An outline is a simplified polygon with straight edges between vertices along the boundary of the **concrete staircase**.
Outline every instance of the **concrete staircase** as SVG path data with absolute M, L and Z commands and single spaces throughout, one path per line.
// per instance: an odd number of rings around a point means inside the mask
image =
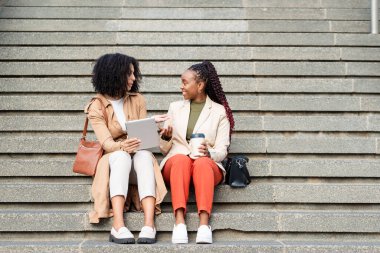
M 0 252 L 145 252 L 339 252 L 380 252 L 380 35 L 369 35 L 369 1 L 345 0 L 210 0 L 206 1 L 164 0 L 160 1 L 138 0 L 60 0 L 0 0 Z M 92 206 L 90 192 L 91 178 L 73 174 L 71 168 L 84 120 L 83 107 L 93 94 L 90 77 L 93 61 L 103 53 L 120 52 L 132 55 L 141 61 L 144 82 L 142 88 L 151 114 L 166 111 L 170 102 L 179 99 L 179 76 L 190 64 L 206 59 L 212 60 L 220 74 L 237 122 L 231 149 L 232 153 L 246 153 L 250 158 L 249 169 L 254 181 L 246 189 L 238 190 L 222 185 L 217 188 L 212 223 L 215 243 L 211 245 L 194 244 L 197 225 L 195 204 L 192 196 L 188 218 L 191 244 L 176 246 L 169 243 L 173 221 L 169 195 L 163 206 L 165 212 L 157 217 L 158 243 L 152 246 L 135 245 L 121 246 L 107 242 L 111 221 L 107 220 L 98 225 L 88 224 L 87 213 Z M 137 234 L 142 225 L 142 213 L 126 213 L 127 226 Z

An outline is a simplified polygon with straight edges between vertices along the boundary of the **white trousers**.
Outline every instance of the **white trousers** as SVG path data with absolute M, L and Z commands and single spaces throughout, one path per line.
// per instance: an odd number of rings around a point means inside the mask
M 109 158 L 110 170 L 110 196 L 111 198 L 118 195 L 124 196 L 126 199 L 129 184 L 137 184 L 139 193 L 140 201 L 146 197 L 150 196 L 155 197 L 155 189 L 156 187 L 153 163 L 153 157 L 151 151 L 141 150 L 132 155 L 124 151 L 116 151 L 111 154 Z

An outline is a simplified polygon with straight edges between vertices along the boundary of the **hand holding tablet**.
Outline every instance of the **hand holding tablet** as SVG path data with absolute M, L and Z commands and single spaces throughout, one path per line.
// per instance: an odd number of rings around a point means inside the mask
M 126 126 L 128 137 L 128 139 L 132 139 L 135 138 L 140 140 L 141 142 L 139 146 L 136 150 L 140 150 L 152 148 L 159 147 L 159 139 L 158 128 L 157 126 L 154 118 L 148 118 L 144 119 L 131 121 L 126 122 Z
M 127 139 L 122 141 L 121 144 L 121 149 L 127 152 L 128 153 L 134 153 L 137 149 L 138 151 L 139 146 L 141 142 L 142 141 L 136 138 L 129 139 L 129 138 Z

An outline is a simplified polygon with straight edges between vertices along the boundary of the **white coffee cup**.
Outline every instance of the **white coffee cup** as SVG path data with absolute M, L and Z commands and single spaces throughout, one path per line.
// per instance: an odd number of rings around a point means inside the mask
M 194 159 L 195 159 L 201 156 L 204 156 L 204 154 L 199 152 L 199 147 L 201 146 L 205 139 L 205 135 L 202 133 L 196 133 L 191 135 L 190 143 L 191 149 L 190 157 Z

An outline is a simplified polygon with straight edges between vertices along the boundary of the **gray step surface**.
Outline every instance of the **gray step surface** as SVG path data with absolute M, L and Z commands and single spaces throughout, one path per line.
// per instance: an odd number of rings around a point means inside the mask
M 380 191 L 379 180 L 372 183 L 356 183 L 355 181 L 336 183 L 315 182 L 293 183 L 272 183 L 259 180 L 253 180 L 250 185 L 243 189 L 232 189 L 227 185 L 221 185 L 216 188 L 214 199 L 214 203 L 325 203 L 336 204 L 340 203 L 359 204 L 380 204 Z M 66 180 L 61 183 L 56 183 L 45 180 L 44 182 L 17 183 L 7 182 L 3 183 L 0 187 L 1 203 L 79 203 L 91 201 L 91 189 L 90 180 L 84 180 L 88 182 L 71 183 Z M 165 202 L 171 203 L 171 198 L 169 193 L 165 198 Z M 190 199 L 194 202 L 194 197 Z
M 218 32 L 189 32 L 185 33 L 175 32 L 157 32 L 153 33 L 147 32 L 56 32 L 0 32 L 0 45 L 116 45 L 184 45 L 235 45 L 239 46 L 246 45 L 260 45 L 264 46 L 275 45 L 304 46 L 378 46 L 380 42 L 379 36 L 373 34 L 331 33 L 285 33 L 281 32 L 277 33 L 264 33 L 236 32 L 232 33 Z
M 302 95 L 286 95 L 240 94 L 226 95 L 230 106 L 235 111 L 286 111 L 293 112 L 297 111 L 318 112 L 376 112 L 380 111 L 380 97 L 375 95 L 360 95 L 352 96 L 347 94 L 343 95 Z M 85 106 L 95 94 L 89 95 L 65 95 L 57 94 L 51 95 L 47 94 L 31 95 L 18 95 L 12 95 L 2 96 L 0 103 L 0 110 L 7 111 L 83 111 Z M 164 94 L 144 94 L 148 110 L 159 110 L 164 111 L 168 110 L 170 103 L 175 101 L 184 100 L 180 94 L 176 95 L 172 94 L 168 95 Z
M 187 245 L 174 245 L 168 242 L 159 242 L 153 245 L 133 245 L 123 246 L 101 241 L 84 240 L 82 241 L 71 241 L 67 242 L 63 241 L 43 242 L 9 242 L 0 244 L 0 252 L 19 253 L 34 251 L 43 252 L 94 252 L 119 252 L 131 249 L 135 252 L 178 252 L 178 250 L 188 252 L 233 252 L 245 252 L 254 253 L 252 252 L 283 253 L 293 253 L 300 252 L 309 253 L 316 252 L 327 253 L 331 252 L 358 253 L 370 252 L 375 253 L 380 252 L 380 247 L 379 243 L 364 242 L 359 242 L 329 243 L 317 241 L 301 241 L 297 242 L 287 241 L 273 241 L 241 242 L 237 243 L 220 241 L 214 242 L 213 246 L 196 244 L 193 242 Z
M 213 238 L 215 243 L 220 242 L 232 242 L 237 243 L 269 241 L 287 241 L 291 242 L 310 241 L 318 241 L 321 243 L 347 243 L 351 242 L 362 243 L 379 243 L 379 234 L 373 233 L 326 233 L 310 232 L 306 233 L 300 232 L 268 232 L 246 231 L 236 231 L 227 229 L 225 230 L 213 230 Z M 36 233 L 32 232 L 21 232 L 17 233 L 7 232 L 0 232 L 0 243 L 9 242 L 41 242 L 58 241 L 62 240 L 67 241 L 78 241 L 87 240 L 108 242 L 109 234 L 110 230 L 105 230 L 103 231 L 82 231 L 64 232 L 64 233 L 57 231 L 40 232 Z M 158 242 L 171 242 L 172 231 L 159 231 L 156 236 Z M 190 245 L 191 244 L 195 243 L 196 231 L 189 231 L 188 233 Z M 140 231 L 132 231 L 136 239 Z
M 108 7 L 113 6 L 122 7 L 120 6 L 129 7 L 192 7 L 250 7 L 285 7 L 287 8 L 292 7 L 299 8 L 297 7 L 312 8 L 323 8 L 327 7 L 332 8 L 368 8 L 368 3 L 366 2 L 355 0 L 324 0 L 316 1 L 310 0 L 306 1 L 290 0 L 263 0 L 259 1 L 255 0 L 238 1 L 232 0 L 210 0 L 206 1 L 198 0 L 194 0 L 190 2 L 182 0 L 181 1 L 175 0 L 156 1 L 144 0 L 131 0 L 127 1 L 121 0 L 109 0 L 105 2 L 101 0 L 85 0 L 81 1 L 71 0 L 62 0 L 58 2 L 53 0 L 12 0 L 5 2 L 5 6 L 99 6 Z
M 258 113 L 250 113 L 249 116 L 241 115 L 236 112 L 234 114 L 235 125 L 234 132 L 249 131 L 285 131 L 294 132 L 298 131 L 309 132 L 319 131 L 328 132 L 380 132 L 380 115 L 376 114 L 346 115 L 293 115 L 261 115 Z M 72 115 L 63 114 L 57 115 L 57 113 L 50 113 L 47 115 L 18 115 L 0 116 L 0 122 L 4 122 L 0 126 L 0 131 L 8 131 L 12 132 L 21 131 L 79 131 L 83 130 L 85 115 L 84 113 Z M 151 116 L 157 113 L 150 113 Z M 90 125 L 88 129 L 92 129 Z
M 212 246 L 208 245 L 195 244 L 194 242 L 184 245 L 174 245 L 167 241 L 163 242 L 159 242 L 153 245 L 119 245 L 103 241 L 84 240 L 80 241 L 62 241 L 42 242 L 8 242 L 0 243 L 0 252 L 9 253 L 21 253 L 34 251 L 43 252 L 87 252 L 91 253 L 102 252 L 121 252 L 126 250 L 130 250 L 137 253 L 142 252 L 176 252 L 180 251 L 185 252 L 220 252 L 224 253 L 235 252 L 242 252 L 253 253 L 257 252 L 276 253 L 280 252 L 283 253 L 312 253 L 316 252 L 325 253 L 335 252 L 348 253 L 376 253 L 380 252 L 380 243 L 360 242 L 355 241 L 339 243 L 332 243 L 317 241 L 300 241 L 296 242 L 283 240 L 269 241 L 241 242 L 238 243 L 218 241 L 214 242 Z
M 358 76 L 379 77 L 380 62 L 291 62 L 285 61 L 281 62 L 271 61 L 261 61 L 257 62 L 247 61 L 241 61 L 223 62 L 213 61 L 219 75 L 226 75 L 237 76 L 241 75 L 274 76 L 306 76 L 315 77 L 328 76 L 345 77 Z M 90 76 L 93 65 L 93 61 L 88 61 L 85 62 L 81 61 L 69 62 L 65 61 L 57 62 L 27 62 L 0 62 L 0 75 L 7 76 Z M 188 68 L 192 65 L 200 62 L 166 61 L 149 61 L 145 62 L 141 62 L 141 70 L 144 75 L 150 75 L 163 76 L 172 75 L 179 76 Z
M 160 31 L 183 32 L 276 32 L 339 32 L 362 33 L 370 33 L 369 21 L 343 21 L 301 20 L 100 20 L 94 19 L 90 20 L 38 19 L 26 20 L 28 19 L 4 19 L 0 24 L 0 31 L 34 31 L 38 32 L 45 31 L 76 31 L 80 32 L 95 31 L 145 31 L 156 32 Z
M 0 18 L 8 18 L 6 19 L 21 18 L 26 19 L 30 18 L 35 19 L 39 18 L 46 19 L 116 19 L 191 19 L 217 19 L 222 20 L 226 19 L 230 20 L 239 19 L 285 19 L 296 20 L 300 19 L 309 20 L 370 20 L 370 8 L 362 9 L 304 8 L 249 8 L 191 8 L 190 12 L 188 8 L 139 8 L 129 7 L 130 8 L 110 7 L 105 8 L 95 7 L 3 7 L 0 11 Z
M 231 229 L 239 231 L 278 232 L 336 232 L 343 233 L 347 232 L 366 233 L 380 233 L 379 223 L 380 215 L 377 211 L 339 211 L 330 210 L 322 211 L 300 211 L 296 210 L 288 211 L 279 211 L 277 210 L 269 211 L 240 212 L 213 212 L 211 217 L 210 224 L 214 230 Z M 106 219 L 101 223 L 93 225 L 88 222 L 88 216 L 86 212 L 70 211 L 45 211 L 41 210 L 37 211 L 10 211 L 0 211 L 0 231 L 26 232 L 31 231 L 108 231 L 111 226 L 112 219 Z M 156 226 L 158 231 L 172 231 L 174 220 L 172 212 L 164 213 L 156 217 Z M 143 213 L 137 213 L 129 212 L 125 214 L 126 226 L 132 231 L 139 231 L 143 224 Z M 186 223 L 188 227 L 188 231 L 196 231 L 198 224 L 198 214 L 193 212 L 187 212 Z
M 333 244 L 356 243 L 360 245 L 370 244 L 379 242 L 379 234 L 364 233 L 318 233 L 310 232 L 306 233 L 298 232 L 247 232 L 228 230 L 213 230 L 213 239 L 214 243 L 240 243 L 244 244 L 250 242 L 255 243 L 275 241 L 280 242 L 291 242 L 295 243 L 300 242 L 317 242 L 325 244 Z M 61 232 L 40 232 L 36 233 L 30 232 L 13 233 L 9 232 L 0 232 L 0 243 L 20 243 L 24 242 L 31 243 L 57 242 L 62 241 L 68 242 L 87 241 L 98 241 L 108 243 L 109 235 L 110 231 L 104 231 L 64 232 L 64 239 Z M 157 243 L 171 243 L 172 231 L 161 231 L 156 234 Z M 189 231 L 188 234 L 189 240 L 189 244 L 195 244 L 196 235 L 196 231 Z M 140 231 L 133 231 L 133 233 L 136 239 Z
M 380 160 L 373 157 L 363 157 L 355 158 L 343 157 L 339 158 L 333 157 L 304 157 L 299 155 L 296 157 L 285 157 L 281 158 L 268 155 L 264 158 L 257 155 L 249 157 L 248 169 L 251 177 L 265 177 L 269 178 L 274 177 L 302 177 L 325 178 L 380 178 Z M 44 177 L 48 180 L 49 177 L 82 177 L 84 176 L 72 172 L 72 167 L 75 156 L 75 154 L 55 157 L 48 155 L 34 155 L 33 157 L 26 155 L 13 155 L 10 157 L 2 156 L 0 166 L 0 177 Z M 156 154 L 157 159 L 161 162 L 162 156 Z
M 275 78 L 265 77 L 267 78 L 255 77 L 240 77 L 221 77 L 220 80 L 224 91 L 228 93 L 238 93 L 242 92 L 247 93 L 321 93 L 328 93 L 332 94 L 337 93 L 380 93 L 380 78 L 365 78 L 361 77 L 353 78 L 317 78 L 319 77 L 311 78 L 306 77 L 298 78 L 283 78 L 279 77 Z M 51 94 L 56 93 L 70 93 L 93 92 L 93 88 L 90 77 L 44 77 L 38 78 L 18 77 L 14 78 L 10 77 L 4 77 L 0 79 L 0 90 L 3 94 L 16 92 L 19 93 L 27 93 L 46 92 Z M 180 85 L 180 76 L 168 77 L 155 77 L 147 76 L 142 79 L 140 87 L 141 92 L 157 93 L 164 92 L 177 92 Z
M 146 47 L 83 47 L 19 47 L 0 47 L 0 60 L 52 60 L 94 60 L 99 56 L 108 53 L 115 53 L 120 52 L 132 55 L 137 59 L 146 61 L 153 60 L 176 60 L 180 58 L 183 60 L 197 60 L 201 61 L 205 59 L 212 60 L 236 60 L 240 61 L 255 60 L 266 60 L 264 61 L 279 60 L 293 61 L 300 60 L 305 61 L 309 60 L 316 61 L 380 61 L 380 48 L 375 48 L 329 47 L 214 47 Z
M 308 134 L 304 133 L 297 133 L 292 135 L 272 133 L 254 133 L 252 134 L 237 135 L 233 136 L 230 151 L 232 153 L 255 153 L 264 154 L 268 153 L 279 154 L 365 154 L 371 154 L 375 155 L 380 153 L 380 138 L 379 134 L 367 134 L 363 138 L 362 134 L 350 134 L 341 135 L 319 134 L 312 133 Z M 11 154 L 30 153 L 34 154 L 45 153 L 57 154 L 66 153 L 76 153 L 81 133 L 77 133 L 60 133 L 57 137 L 57 133 L 36 133 L 32 134 L 26 133 L 5 133 L 0 136 L 0 152 Z M 88 135 L 89 140 L 95 137 L 92 135 Z

